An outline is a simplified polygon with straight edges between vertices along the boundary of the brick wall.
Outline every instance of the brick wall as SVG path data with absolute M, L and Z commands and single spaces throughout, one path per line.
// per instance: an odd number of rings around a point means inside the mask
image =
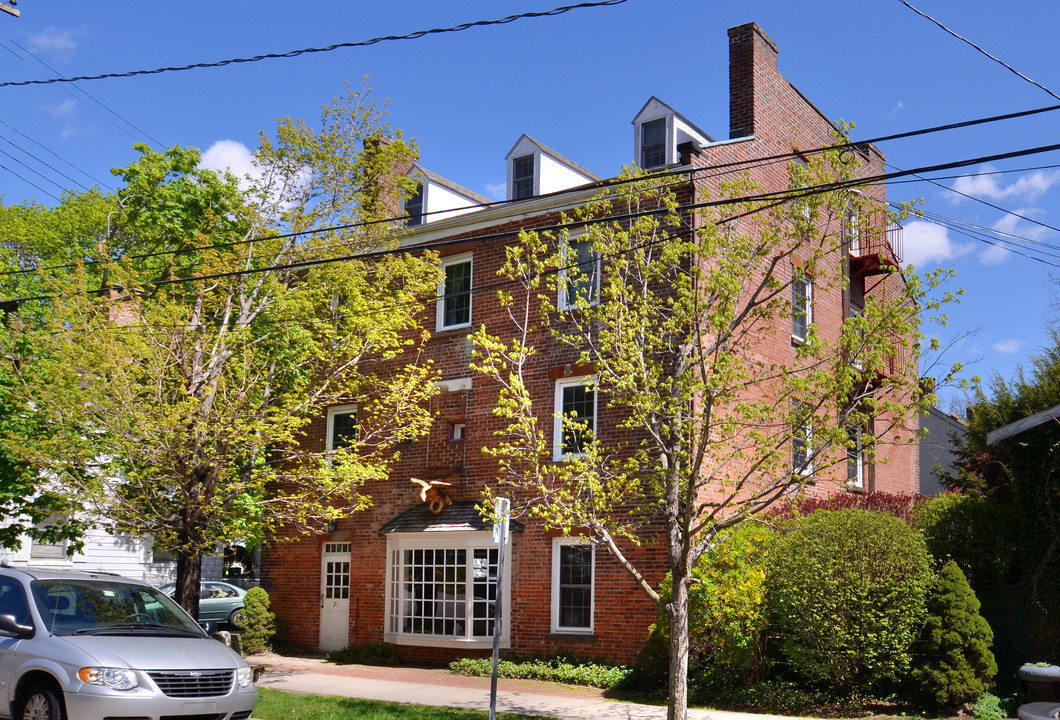
M 274 543 L 263 554 L 262 572 L 281 620 L 282 638 L 310 648 L 318 644 L 321 552 L 323 542 L 348 541 L 353 546 L 349 624 L 349 643 L 383 642 L 386 539 L 378 530 L 397 515 L 419 503 L 418 489 L 408 478 L 446 479 L 453 500 L 475 500 L 496 475 L 495 461 L 481 452 L 500 425 L 492 413 L 497 401 L 497 388 L 468 369 L 471 347 L 465 331 L 435 333 L 425 350 L 445 380 L 471 378 L 470 387 L 444 391 L 431 402 L 436 419 L 428 437 L 398 447 L 401 454 L 391 480 L 369 488 L 374 507 L 341 520 L 335 533 Z M 511 651 L 522 655 L 558 652 L 631 662 L 655 619 L 655 608 L 612 557 L 599 548 L 596 555 L 594 634 L 587 637 L 550 634 L 552 539 L 539 524 L 527 520 L 525 530 L 513 534 Z M 754 24 L 730 29 L 731 136 L 745 140 L 712 146 L 690 156 L 694 167 L 703 168 L 822 146 L 832 141 L 832 124 L 777 71 L 777 46 Z M 469 242 L 446 248 L 442 255 L 474 251 L 473 287 L 492 284 L 504 258 L 504 248 L 519 228 L 548 226 L 558 220 L 556 213 L 541 213 L 461 233 Z M 909 437 L 892 433 L 881 441 L 880 452 L 889 462 L 876 464 L 871 477 L 876 489 L 891 492 L 917 491 L 917 444 Z M 544 400 L 538 404 L 541 426 L 550 429 L 555 378 L 575 371 L 576 351 L 534 340 L 543 349 L 527 377 L 533 395 Z M 661 581 L 666 570 L 658 527 L 641 546 L 624 548 L 652 585 Z M 834 334 L 847 313 L 847 290 L 834 288 L 814 298 L 814 320 Z M 768 329 L 756 350 L 768 362 L 790 362 L 794 355 L 789 324 Z M 485 324 L 496 333 L 510 324 L 490 292 L 473 296 L 472 319 L 474 326 Z M 408 661 L 439 662 L 458 656 L 489 654 L 487 650 L 468 651 L 417 646 L 396 647 Z M 752 179 L 765 189 L 788 187 L 788 164 L 774 161 L 751 170 Z M 597 439 L 607 445 L 628 438 L 616 430 L 617 419 L 600 403 Z M 323 448 L 327 420 L 322 414 L 309 429 L 310 440 Z M 872 148 L 865 153 L 867 173 L 882 169 L 882 157 Z M 866 285 L 866 293 L 881 292 L 897 278 L 882 278 Z M 842 490 L 841 483 L 820 483 L 812 492 L 825 494 Z M 699 188 L 686 188 L 687 198 L 703 189 L 718 190 L 702 173 Z M 466 438 L 455 442 L 451 435 L 453 423 L 465 423 Z M 424 320 L 433 329 L 434 315 Z

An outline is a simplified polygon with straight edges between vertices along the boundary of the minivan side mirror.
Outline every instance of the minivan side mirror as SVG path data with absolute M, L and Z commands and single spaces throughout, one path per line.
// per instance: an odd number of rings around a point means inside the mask
M 11 633 L 23 637 L 32 637 L 35 633 L 35 628 L 32 626 L 19 624 L 13 615 L 9 614 L 0 614 L 0 631 Z

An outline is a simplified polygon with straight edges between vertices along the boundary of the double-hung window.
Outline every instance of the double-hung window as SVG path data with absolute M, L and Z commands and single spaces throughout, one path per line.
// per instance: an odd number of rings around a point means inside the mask
M 795 475 L 808 476 L 813 475 L 812 438 L 812 419 L 808 414 L 808 407 L 802 403 L 796 403 L 794 407 L 792 434 L 792 468 Z
M 856 256 L 861 256 L 860 229 L 860 213 L 857 205 L 852 202 L 846 208 L 844 219 L 844 239 L 850 254 Z
M 421 226 L 423 219 L 424 181 L 418 181 L 415 190 L 407 193 L 404 204 L 404 208 L 407 215 L 406 224 L 408 227 Z
M 663 118 L 641 124 L 641 167 L 646 170 L 666 165 L 666 119 Z
M 331 452 L 348 447 L 355 441 L 357 426 L 357 407 L 353 405 L 346 405 L 329 408 L 327 419 L 327 451 Z
M 595 574 L 593 546 L 578 538 L 554 538 L 553 543 L 552 574 L 552 633 L 591 633 L 593 629 L 594 578 Z
M 596 398 L 595 379 L 591 377 L 578 377 L 558 380 L 556 384 L 554 434 L 554 459 L 561 460 L 571 456 L 583 454 L 596 435 Z
M 601 259 L 599 254 L 595 252 L 591 241 L 573 239 L 563 244 L 564 251 L 561 256 L 562 265 L 559 275 L 559 305 L 561 309 L 576 308 L 580 299 L 594 305 L 599 300 Z
M 865 489 L 865 465 L 864 452 L 862 440 L 863 434 L 862 428 L 855 426 L 847 426 L 848 441 L 847 446 L 847 481 L 849 486 L 856 489 Z
M 512 199 L 518 200 L 534 196 L 534 169 L 535 159 L 533 155 L 514 158 L 512 162 Z
M 507 562 L 504 579 L 498 577 L 498 549 L 490 532 L 396 533 L 388 536 L 388 557 L 386 599 L 386 637 L 388 641 L 404 644 L 450 646 L 470 644 L 477 647 L 489 647 L 495 628 L 498 582 L 504 583 L 502 618 L 508 618 L 510 576 Z M 502 642 L 507 642 L 509 622 L 501 622 Z
M 441 267 L 443 276 L 439 288 L 439 297 L 437 315 L 437 330 L 446 330 L 471 326 L 472 268 L 472 254 L 466 253 L 441 260 Z
M 792 288 L 792 338 L 800 342 L 805 341 L 813 320 L 813 288 L 812 279 L 800 270 L 796 269 L 793 271 Z

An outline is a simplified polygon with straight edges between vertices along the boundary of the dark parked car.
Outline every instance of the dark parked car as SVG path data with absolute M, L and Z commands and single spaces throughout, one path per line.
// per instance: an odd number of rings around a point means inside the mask
M 247 591 L 237 586 L 222 581 L 202 581 L 200 588 L 200 601 L 198 618 L 199 622 L 211 621 L 220 624 L 227 624 L 234 628 L 238 628 L 238 618 L 244 606 L 244 597 Z M 175 596 L 176 584 L 169 584 L 160 589 L 171 597 Z

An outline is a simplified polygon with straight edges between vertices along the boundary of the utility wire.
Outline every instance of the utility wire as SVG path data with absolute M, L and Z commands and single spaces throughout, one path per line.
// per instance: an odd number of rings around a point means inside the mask
M 1060 143 L 993 155 L 938 164 L 915 169 L 890 172 L 867 177 L 842 180 L 810 187 L 767 192 L 747 196 L 680 204 L 675 210 L 680 212 L 752 202 L 771 202 L 766 206 L 722 219 L 719 223 L 730 222 L 750 215 L 772 206 L 818 194 L 884 182 L 897 178 L 994 161 L 1060 150 Z M 430 249 L 474 241 L 511 236 L 518 233 L 520 229 L 470 237 L 460 236 L 414 246 L 341 255 L 238 270 L 175 278 L 161 278 L 146 284 L 158 287 L 195 282 L 210 281 L 265 273 L 304 269 L 322 265 L 392 255 L 413 250 Z M 618 214 L 548 226 L 531 228 L 535 232 L 577 228 L 603 223 L 637 219 L 672 212 L 664 207 L 639 212 Z M 51 295 L 13 298 L 4 302 L 15 303 L 53 299 Z M 101 291 L 78 291 L 84 295 Z
M 447 27 L 416 31 L 402 35 L 394 35 L 378 37 L 363 41 L 340 43 L 318 48 L 307 48 L 279 53 L 264 54 L 251 57 L 230 59 L 212 62 L 134 71 L 87 76 L 50 78 L 45 80 L 36 80 L 0 83 L 0 87 L 7 87 L 85 81 L 115 78 L 121 78 L 205 68 L 221 67 L 232 64 L 257 62 L 269 59 L 291 58 L 306 54 L 327 52 L 344 48 L 363 47 L 387 41 L 409 40 L 435 34 L 452 33 L 468 30 L 472 28 L 506 24 L 522 19 L 555 16 L 577 9 L 611 6 L 621 4 L 628 0 L 601 0 L 597 2 L 587 2 L 560 7 L 545 11 L 521 13 L 497 19 L 473 21 Z
M 1007 63 L 988 52 L 975 43 L 952 30 L 938 20 L 928 15 L 914 6 L 907 0 L 897 0 L 902 4 L 919 15 L 930 21 L 952 36 L 966 43 L 985 56 L 1004 67 L 1011 72 L 1027 82 L 1039 88 L 1055 98 L 1060 99 L 1060 96 L 1040 83 L 1023 74 Z
M 75 89 L 83 95 L 134 130 L 139 136 L 133 135 L 84 100 L 64 88 L 68 95 L 84 104 L 135 141 L 139 141 L 144 138 L 150 141 L 158 148 L 164 148 L 165 145 L 135 125 L 129 120 L 83 89 L 75 85 Z M 12 39 L 12 44 L 34 59 L 46 68 L 56 77 L 60 78 L 63 76 L 45 61 Z M 20 58 L 25 62 L 25 58 Z

